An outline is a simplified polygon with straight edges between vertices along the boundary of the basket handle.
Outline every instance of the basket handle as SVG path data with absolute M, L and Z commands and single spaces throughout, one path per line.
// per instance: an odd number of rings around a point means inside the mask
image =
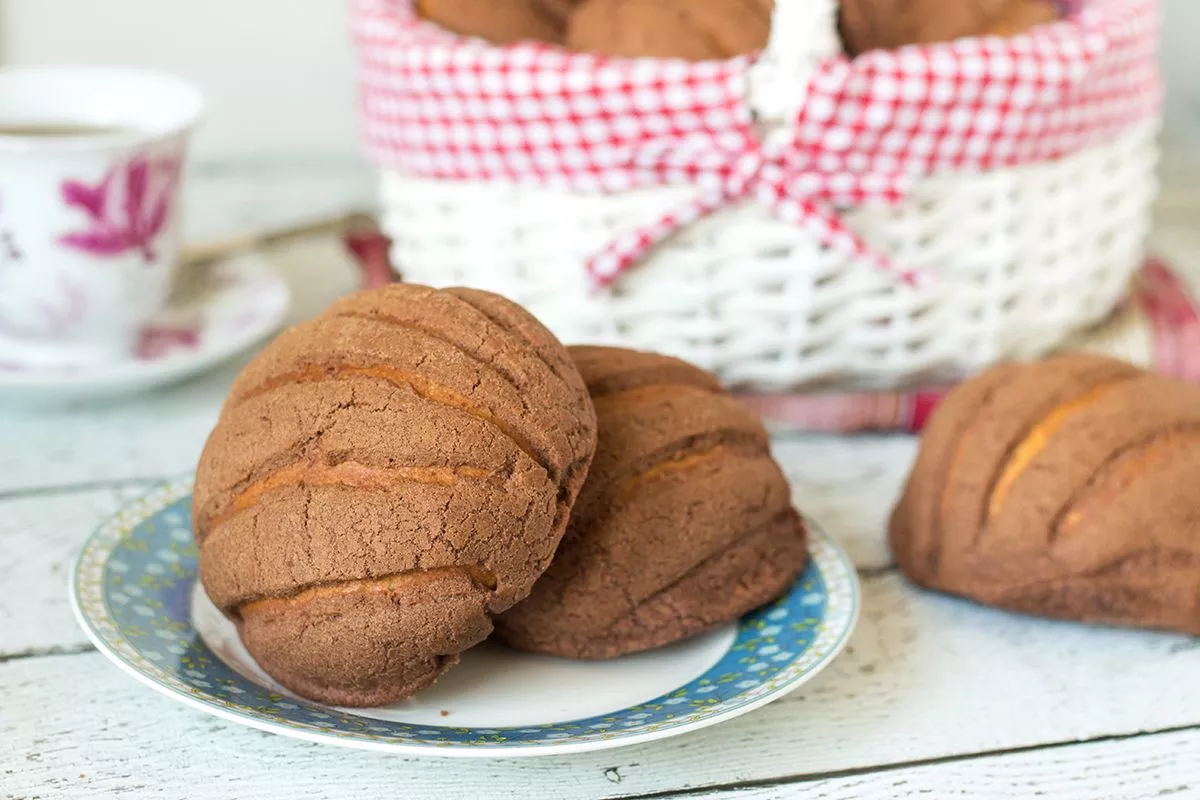
M 781 124 L 792 119 L 804 101 L 804 89 L 819 62 L 844 52 L 837 26 L 839 3 L 835 0 L 775 0 L 770 37 L 752 76 L 751 105 L 762 120 Z

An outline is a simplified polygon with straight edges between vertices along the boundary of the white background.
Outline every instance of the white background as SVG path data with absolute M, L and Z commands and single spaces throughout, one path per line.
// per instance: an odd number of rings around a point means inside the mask
M 302 163 L 316 170 L 362 168 L 357 149 L 355 113 L 355 69 L 347 31 L 347 0 L 0 0 L 0 63 L 88 62 L 137 64 L 165 69 L 199 82 L 210 97 L 211 115 L 198 144 L 197 159 L 205 167 Z M 1200 162 L 1200 60 L 1200 3 L 1195 0 L 1165 0 L 1164 62 L 1171 91 L 1167 136 L 1176 155 Z

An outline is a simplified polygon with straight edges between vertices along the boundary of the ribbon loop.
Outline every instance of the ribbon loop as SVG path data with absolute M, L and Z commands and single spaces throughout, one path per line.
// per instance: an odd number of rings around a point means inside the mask
M 898 270 L 887 256 L 872 250 L 839 216 L 838 207 L 856 206 L 876 197 L 892 203 L 904 197 L 904 177 L 844 172 L 823 175 L 792 139 L 763 143 L 748 132 L 739 138 L 737 149 L 722 147 L 690 148 L 686 153 L 652 144 L 643 149 L 638 165 L 667 174 L 681 170 L 694 177 L 696 183 L 706 187 L 688 202 L 625 234 L 589 260 L 586 267 L 594 289 L 605 288 L 640 261 L 672 234 L 724 207 L 751 198 L 770 209 L 776 216 L 805 228 L 823 246 L 852 257 L 867 258 L 880 268 L 896 271 L 903 282 L 913 283 L 918 273 Z

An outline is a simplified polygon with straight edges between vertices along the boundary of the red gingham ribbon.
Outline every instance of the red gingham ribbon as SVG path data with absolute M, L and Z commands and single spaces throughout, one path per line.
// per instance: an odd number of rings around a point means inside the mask
M 697 195 L 686 204 L 622 236 L 590 261 L 591 274 L 599 285 L 611 281 L 671 233 L 718 208 L 750 197 L 764 203 L 782 218 L 810 227 L 822 245 L 888 263 L 870 250 L 839 220 L 838 211 L 867 204 L 897 202 L 914 179 L 944 171 L 977 171 L 1053 159 L 1107 139 L 1160 112 L 1161 92 L 1156 59 L 1158 0 L 1069 0 L 1070 19 L 1009 39 L 988 37 L 825 60 L 816 66 L 808 84 L 795 89 L 805 97 L 782 142 L 765 144 L 755 136 L 745 89 L 753 58 L 694 63 L 662 59 L 610 59 L 531 42 L 504 48 L 447 33 L 417 18 L 410 0 L 351 0 L 361 68 L 363 130 L 373 160 L 415 176 L 452 180 L 528 182 L 580 192 L 618 192 L 653 186 L 692 185 Z
M 834 208 L 835 204 L 851 205 L 864 196 L 894 202 L 904 196 L 905 177 L 844 173 L 831 177 L 820 172 L 789 142 L 773 147 L 759 141 L 747 130 L 733 139 L 739 146 L 729 151 L 680 163 L 679 151 L 674 151 L 675 161 L 671 165 L 655 164 L 666 183 L 671 169 L 686 169 L 700 189 L 699 195 L 680 207 L 668 211 L 654 221 L 624 234 L 588 262 L 588 270 L 596 287 L 603 287 L 640 261 L 650 249 L 680 229 L 709 214 L 738 201 L 751 197 L 773 210 L 779 217 L 809 228 L 820 243 L 842 253 L 868 258 L 886 269 L 894 266 L 883 254 L 870 250 L 854 232 L 844 225 Z M 901 270 L 900 274 L 905 283 L 915 280 L 914 272 Z M 704 161 L 720 165 L 705 169 Z

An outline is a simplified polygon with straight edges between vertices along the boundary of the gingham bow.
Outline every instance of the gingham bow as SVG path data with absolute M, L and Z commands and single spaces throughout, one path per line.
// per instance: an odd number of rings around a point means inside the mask
M 695 197 L 683 205 L 669 210 L 656 219 L 623 235 L 587 262 L 587 269 L 595 287 L 605 287 L 640 261 L 663 240 L 701 218 L 741 200 L 752 199 L 768 207 L 782 219 L 807 227 L 821 245 L 845 254 L 868 258 L 883 268 L 896 268 L 888 257 L 869 248 L 840 218 L 838 208 L 857 207 L 870 200 L 896 202 L 902 198 L 908 181 L 901 175 L 857 174 L 845 171 L 829 175 L 819 172 L 815 156 L 799 147 L 794 137 L 780 130 L 762 142 L 747 129 L 735 136 L 715 137 L 716 141 L 727 143 L 724 147 L 716 145 L 692 154 L 678 142 L 652 142 L 646 152 L 663 154 L 650 160 L 640 159 L 635 167 L 660 172 L 665 183 L 682 170 L 700 190 Z M 900 269 L 898 274 L 906 283 L 916 279 L 915 271 Z

